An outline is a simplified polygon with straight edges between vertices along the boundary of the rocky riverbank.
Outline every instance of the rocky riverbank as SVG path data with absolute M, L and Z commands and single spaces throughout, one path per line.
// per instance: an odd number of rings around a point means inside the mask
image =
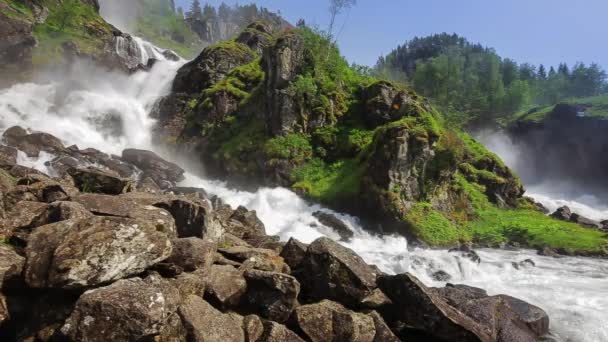
M 0 277 L 2 284 L 0 299 L 0 335 L 5 340 L 70 341 L 398 341 L 458 340 L 463 341 L 536 341 L 548 332 L 549 319 L 542 309 L 508 296 L 488 296 L 484 290 L 461 285 L 449 285 L 444 288 L 428 288 L 410 274 L 389 275 L 366 263 L 352 251 L 325 237 L 306 245 L 293 239 L 286 243 L 266 234 L 264 226 L 254 212 L 242 207 L 233 209 L 200 189 L 175 187 L 185 171 L 149 151 L 125 150 L 121 156 L 110 156 L 93 149 L 80 150 L 75 146 L 65 147 L 58 138 L 42 133 L 29 133 L 17 127 L 6 130 L 0 152 L 0 188 L 2 233 L 5 243 L 0 245 Z M 48 164 L 50 176 L 18 164 L 17 148 L 33 158 L 47 152 L 55 156 Z

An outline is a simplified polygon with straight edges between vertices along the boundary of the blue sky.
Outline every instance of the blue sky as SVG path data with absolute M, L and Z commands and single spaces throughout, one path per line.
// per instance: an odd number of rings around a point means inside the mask
M 338 39 L 341 50 L 349 61 L 361 64 L 373 65 L 379 56 L 390 52 L 392 48 L 414 37 L 443 32 L 454 32 L 471 40 L 495 48 L 501 56 L 512 58 L 519 62 L 529 62 L 533 64 L 557 65 L 561 60 L 573 65 L 576 61 L 595 62 L 608 69 L 608 0 L 387 0 L 358 0 L 358 4 L 348 13 L 339 18 L 339 25 L 345 25 Z M 253 2 L 275 11 L 279 11 L 292 23 L 303 17 L 307 23 L 325 28 L 328 22 L 328 0 L 275 0 L 241 1 L 225 0 L 228 4 Z M 209 1 L 209 3 L 216 6 L 223 1 Z M 182 3 L 189 3 L 189 0 L 177 0 Z

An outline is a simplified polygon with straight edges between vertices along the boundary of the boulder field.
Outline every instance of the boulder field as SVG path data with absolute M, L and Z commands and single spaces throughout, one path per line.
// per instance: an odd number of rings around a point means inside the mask
M 200 189 L 175 187 L 185 171 L 150 151 L 127 150 L 120 156 L 111 156 L 92 149 L 81 150 L 75 146 L 65 147 L 50 135 L 39 133 L 31 134 L 15 126 L 5 132 L 4 144 L 0 148 L 0 234 L 4 242 L 0 246 L 0 340 L 7 341 L 203 341 L 209 342 L 302 341 L 378 342 L 391 341 L 537 341 L 548 332 L 549 318 L 542 309 L 506 295 L 490 296 L 482 289 L 450 284 L 443 288 L 429 288 L 410 274 L 389 275 L 368 264 L 353 251 L 327 238 L 319 238 L 308 245 L 293 239 L 285 242 L 266 234 L 265 228 L 254 212 L 242 207 L 234 209 Z M 33 155 L 47 150 L 56 156 L 48 165 L 51 176 L 17 164 L 17 147 Z

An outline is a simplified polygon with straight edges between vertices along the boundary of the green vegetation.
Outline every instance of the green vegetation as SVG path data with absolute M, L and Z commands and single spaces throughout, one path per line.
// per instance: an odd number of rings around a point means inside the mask
M 202 92 L 201 99 L 188 104 L 189 109 L 199 109 L 210 105 L 218 92 L 229 93 L 240 101 L 237 111 L 202 131 L 211 143 L 208 150 L 224 172 L 239 176 L 264 178 L 275 177 L 277 183 L 287 186 L 315 201 L 330 205 L 347 205 L 359 196 L 366 196 L 365 200 L 378 201 L 383 216 L 394 216 L 409 227 L 409 231 L 432 246 L 452 246 L 461 241 L 471 241 L 494 246 L 509 242 L 531 247 L 547 246 L 582 253 L 601 253 L 608 243 L 608 238 L 601 233 L 547 217 L 519 196 L 521 189 L 520 181 L 499 158 L 470 136 L 456 128 L 451 128 L 444 118 L 413 91 L 394 83 L 387 84 L 408 98 L 407 108 L 391 108 L 401 113 L 394 121 L 371 127 L 366 119 L 370 99 L 360 96 L 372 86 L 387 86 L 382 81 L 361 74 L 348 66 L 333 43 L 308 28 L 302 27 L 285 33 L 276 39 L 291 39 L 289 35 L 300 35 L 304 40 L 306 62 L 292 82 L 286 86 L 286 93 L 295 101 L 304 121 L 301 127 L 273 136 L 260 118 L 264 116 L 255 105 L 262 95 L 264 74 L 259 59 L 234 69 L 221 81 Z M 380 188 L 370 177 L 370 157 L 381 158 L 377 153 L 386 147 L 386 135 L 406 130 L 413 142 L 408 148 L 431 148 L 434 153 L 424 170 L 417 170 L 422 191 L 418 201 L 412 201 L 398 184 L 391 189 Z M 237 43 L 230 42 L 210 47 L 233 54 L 250 53 Z M 501 209 L 493 195 L 507 187 L 513 197 L 506 200 L 511 209 Z M 307 126 L 305 119 L 325 117 L 323 124 Z M 450 203 L 445 206 L 436 204 L 438 197 Z
M 38 39 L 39 45 L 34 51 L 32 62 L 36 65 L 40 65 L 56 63 L 60 62 L 63 58 L 64 44 L 69 43 L 78 51 L 83 54 L 95 55 L 104 44 L 103 39 L 111 35 L 112 27 L 103 20 L 92 6 L 77 0 L 70 0 L 60 3 L 48 3 L 49 16 L 43 24 L 36 25 L 34 29 L 34 35 Z
M 22 0 L 0 0 L 0 3 L 4 3 L 5 6 L 0 6 L 3 10 L 3 14 L 4 14 L 10 18 L 16 18 L 28 20 L 33 20 L 33 14 L 30 9 L 30 8 L 25 5 Z
M 596 64 L 587 65 L 579 63 L 570 68 L 565 64 L 560 64 L 557 70 L 551 66 L 548 71 L 542 64 L 538 68 L 529 64 L 519 64 L 509 59 L 502 59 L 493 49 L 469 42 L 463 37 L 443 33 L 422 38 L 415 38 L 398 47 L 386 56 L 380 58 L 372 73 L 399 80 L 410 84 L 421 94 L 432 99 L 441 108 L 451 122 L 465 124 L 470 121 L 489 123 L 511 117 L 523 108 L 531 106 L 554 104 L 567 98 L 593 96 L 607 92 L 606 73 Z
M 320 159 L 316 158 L 310 162 L 296 169 L 292 173 L 292 178 L 296 181 L 292 188 L 300 193 L 304 194 L 311 198 L 324 203 L 330 204 L 341 199 L 347 198 L 359 194 L 361 183 L 361 179 L 365 170 L 366 164 L 356 159 L 342 160 L 329 164 Z
M 192 58 L 196 56 L 202 48 L 202 43 L 199 38 L 190 28 L 184 20 L 183 16 L 176 13 L 169 0 L 141 0 L 142 4 L 141 7 L 143 11 L 137 19 L 135 34 L 143 37 L 161 48 L 170 49 L 174 51 L 184 58 Z
M 584 108 L 584 111 L 587 116 L 594 117 L 604 118 L 608 117 L 608 95 L 602 95 L 600 96 L 581 98 L 573 98 L 567 99 L 561 102 L 562 103 L 573 105 L 579 105 Z M 518 113 L 513 119 L 519 120 L 538 122 L 544 119 L 546 115 L 552 112 L 555 106 L 553 105 L 537 107 Z

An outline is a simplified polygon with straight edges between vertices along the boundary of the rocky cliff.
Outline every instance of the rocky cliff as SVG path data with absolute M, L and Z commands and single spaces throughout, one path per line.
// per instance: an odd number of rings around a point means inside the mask
M 563 249 L 577 253 L 606 254 L 606 239 L 598 232 L 584 231 L 572 225 L 556 222 L 537 211 L 535 205 L 522 197 L 524 190 L 517 176 L 496 156 L 466 134 L 446 127 L 442 117 L 425 99 L 400 85 L 359 75 L 350 68 L 334 45 L 308 28 L 273 31 L 271 26 L 258 21 L 233 40 L 210 46 L 178 72 L 171 94 L 161 102 L 155 114 L 159 120 L 157 131 L 158 141 L 199 158 L 209 174 L 245 185 L 277 185 L 289 187 L 312 200 L 367 218 L 384 232 L 394 231 L 433 245 L 456 245 L 460 241 L 474 241 L 484 245 L 522 244 L 537 247 L 548 244 L 556 247 L 568 241 L 555 242 L 548 232 L 555 228 L 565 237 L 569 232 L 584 235 L 593 234 L 593 247 L 573 244 Z
M 548 334 L 549 318 L 542 309 L 506 295 L 490 296 L 482 289 L 461 285 L 449 285 L 443 288 L 428 288 L 411 274 L 389 275 L 366 263 L 354 252 L 327 238 L 321 238 L 307 245 L 293 239 L 283 242 L 268 234 L 255 212 L 240 207 L 235 210 L 216 197 L 209 197 L 203 189 L 174 187 L 185 171 L 150 151 L 126 149 L 121 156 L 110 156 L 94 149 L 82 150 L 75 146 L 65 147 L 59 138 L 40 132 L 29 132 L 20 127 L 13 127 L 5 131 L 0 149 L 0 263 L 0 339 L 7 341 L 181 341 L 236 342 L 334 341 L 339 342 L 457 341 L 508 342 L 535 341 Z M 47 166 L 56 177 L 16 164 L 18 149 L 32 157 L 46 151 L 56 156 Z
M 0 0 L 0 71 L 4 82 L 28 79 L 32 71 L 72 62 L 76 58 L 92 60 L 102 66 L 129 72 L 141 68 L 141 52 L 132 38 L 112 26 L 99 16 L 99 5 L 97 0 L 63 1 L 39 0 Z
M 559 183 L 569 186 L 555 190 L 578 194 L 593 193 L 600 195 L 608 191 L 608 182 L 604 171 L 608 166 L 608 159 L 606 155 L 608 148 L 608 140 L 605 133 L 608 128 L 608 100 L 606 96 L 594 97 L 596 98 L 582 99 L 563 103 L 553 106 L 530 111 L 514 122 L 507 128 L 507 132 L 520 152 L 521 173 L 528 183 Z

